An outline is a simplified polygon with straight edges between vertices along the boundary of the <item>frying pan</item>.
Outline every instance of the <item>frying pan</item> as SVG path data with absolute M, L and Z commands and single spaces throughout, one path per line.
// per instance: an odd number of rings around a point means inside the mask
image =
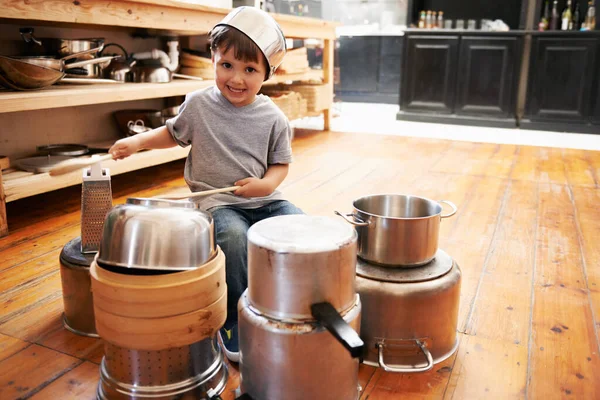
M 65 68 L 65 60 L 78 57 L 84 54 L 92 53 L 98 51 L 98 49 L 91 49 L 64 57 L 60 59 L 54 59 L 43 57 L 14 57 L 0 56 L 0 84 L 8 88 L 18 90 L 29 90 L 40 89 L 52 85 L 61 79 L 66 75 Z M 70 69 L 80 67 L 86 65 L 102 63 L 112 60 L 115 57 L 103 57 L 71 63 L 66 66 Z

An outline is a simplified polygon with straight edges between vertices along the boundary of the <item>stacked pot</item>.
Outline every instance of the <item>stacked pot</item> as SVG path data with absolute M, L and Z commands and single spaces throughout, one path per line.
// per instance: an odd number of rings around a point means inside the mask
M 152 399 L 171 400 L 183 398 L 211 399 L 225 388 L 227 376 L 222 354 L 216 340 L 216 334 L 226 319 L 226 305 L 225 256 L 214 244 L 214 227 L 211 215 L 198 210 L 193 203 L 146 199 L 128 199 L 127 204 L 115 207 L 107 214 L 100 251 L 90 268 L 96 328 L 105 343 L 105 355 L 101 364 L 101 377 L 97 395 L 99 399 L 115 400 Z
M 389 372 L 422 372 L 428 370 L 454 353 L 458 346 L 457 328 L 461 277 L 460 269 L 450 256 L 438 248 L 439 227 L 441 220 L 455 214 L 456 208 L 451 202 L 445 201 L 436 202 L 422 197 L 392 194 L 365 196 L 353 202 L 354 210 L 349 214 L 336 213 L 355 226 L 358 234 L 358 256 L 356 285 L 363 304 L 361 327 L 361 337 L 365 342 L 363 357 L 366 364 L 380 367 Z M 447 203 L 453 211 L 443 215 L 441 203 Z
M 241 391 L 256 400 L 287 399 L 316 399 L 353 400 L 359 397 L 358 372 L 358 357 L 362 351 L 363 343 L 357 333 L 360 328 L 361 302 L 355 288 L 355 275 L 357 234 L 349 225 L 332 218 L 301 215 L 291 215 L 270 218 L 253 225 L 248 232 L 248 287 L 238 305 L 240 350 Z

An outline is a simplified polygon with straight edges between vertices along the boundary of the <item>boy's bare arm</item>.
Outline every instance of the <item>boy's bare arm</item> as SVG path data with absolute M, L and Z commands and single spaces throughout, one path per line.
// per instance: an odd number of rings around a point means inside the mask
M 262 179 L 252 177 L 243 179 L 235 182 L 235 185 L 242 186 L 233 193 L 237 195 L 245 197 L 262 197 L 270 195 L 283 181 L 287 175 L 289 170 L 289 164 L 270 164 Z
M 109 149 L 109 153 L 112 154 L 114 159 L 122 159 L 127 157 L 142 149 L 159 149 L 173 147 L 177 144 L 165 125 L 164 126 L 123 139 L 119 140 Z

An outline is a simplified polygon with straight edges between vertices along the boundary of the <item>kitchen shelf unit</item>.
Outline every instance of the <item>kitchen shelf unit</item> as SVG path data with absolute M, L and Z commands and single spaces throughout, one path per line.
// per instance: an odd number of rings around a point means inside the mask
M 131 0 L 115 2 L 108 0 L 87 0 L 83 2 L 64 0 L 17 2 L 10 0 L 0 0 L 0 23 L 40 24 L 59 27 L 107 27 L 130 30 L 143 29 L 156 34 L 186 36 L 205 34 L 228 13 L 230 9 L 216 8 L 172 0 Z M 57 85 L 38 91 L 24 92 L 0 91 L 0 113 L 16 112 L 156 98 L 184 95 L 192 91 L 212 85 L 213 81 L 175 80 L 171 83 L 157 84 L 129 84 Z M 273 14 L 287 38 L 323 40 L 323 70 L 291 75 L 277 75 L 271 83 L 284 83 L 288 81 L 322 79 L 323 83 L 333 83 L 333 55 L 336 23 L 310 18 Z M 4 175 L 0 171 L 0 237 L 8 234 L 8 227 L 5 203 L 11 201 L 81 183 L 81 173 L 74 173 L 60 177 L 50 177 L 47 173 L 35 174 L 8 169 Z M 113 175 L 123 173 L 183 158 L 187 155 L 187 149 L 171 149 L 146 151 L 117 162 L 112 161 L 105 164 Z M 331 111 L 327 108 L 324 113 L 324 129 L 328 131 L 331 121 Z

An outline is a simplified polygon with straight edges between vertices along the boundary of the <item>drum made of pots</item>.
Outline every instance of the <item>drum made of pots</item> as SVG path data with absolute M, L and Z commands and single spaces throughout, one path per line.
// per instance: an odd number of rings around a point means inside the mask
M 361 261 L 357 265 L 357 290 L 361 297 L 363 308 L 360 336 L 365 343 L 363 355 L 365 364 L 382 367 L 385 371 L 396 372 L 420 372 L 428 370 L 454 353 L 458 346 L 457 327 L 460 295 L 461 273 L 459 266 L 443 251 L 439 250 L 431 263 L 422 267 L 411 269 L 392 269 L 368 264 Z
M 313 322 L 289 323 L 278 321 L 262 315 L 252 308 L 248 300 L 248 290 L 240 299 L 238 306 L 239 323 L 241 391 L 255 400 L 302 400 L 309 399 L 332 400 L 356 400 L 359 395 L 358 373 L 359 363 L 337 339 L 319 323 Z M 342 315 L 344 321 L 357 332 L 360 327 L 361 304 L 356 295 L 356 303 Z
M 354 213 L 346 214 L 336 213 L 355 226 L 358 234 L 358 256 L 368 262 L 387 266 L 412 267 L 426 264 L 432 260 L 438 249 L 439 226 L 442 218 L 447 218 L 455 214 L 457 209 L 451 202 L 443 200 L 439 202 L 415 196 L 392 194 L 366 196 L 358 199 L 353 202 Z M 442 214 L 442 207 L 441 203 L 448 204 L 453 210 L 447 214 Z
M 311 306 L 316 303 L 329 302 L 340 314 L 353 306 L 355 301 L 355 277 L 357 234 L 351 226 L 336 218 L 301 215 L 289 215 L 266 219 L 253 225 L 248 232 L 248 300 L 253 307 L 263 314 L 279 320 L 312 320 Z

